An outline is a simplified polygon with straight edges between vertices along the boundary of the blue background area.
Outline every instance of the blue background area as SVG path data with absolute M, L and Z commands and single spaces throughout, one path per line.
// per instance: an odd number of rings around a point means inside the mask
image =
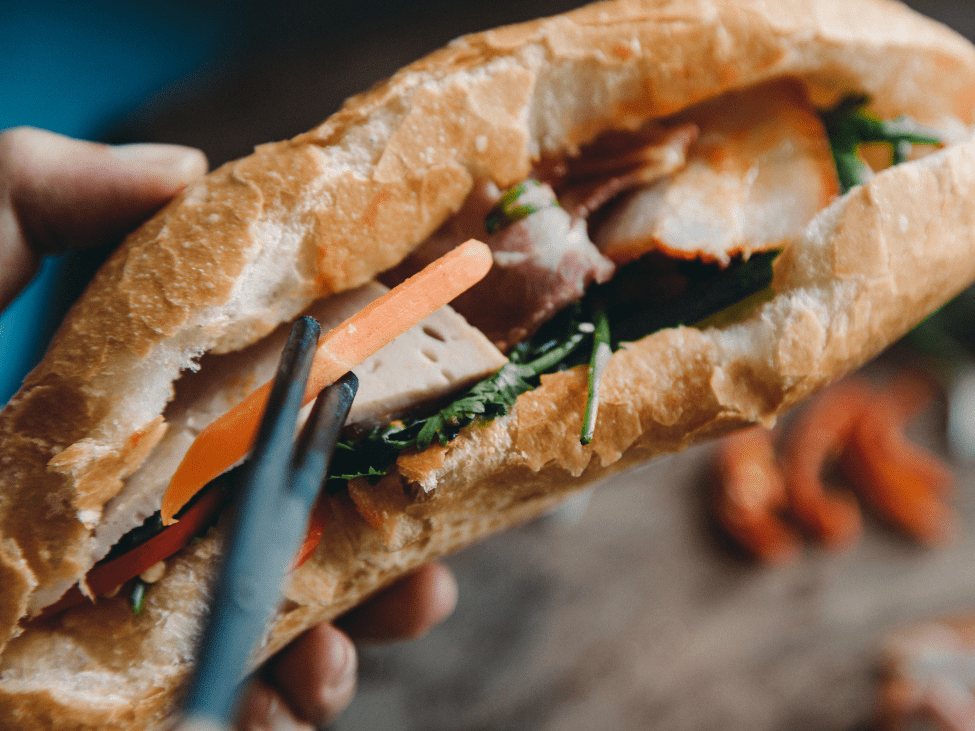
M 34 2 L 16 7 L 0 3 L 0 129 L 26 124 L 77 137 L 96 140 L 109 124 L 153 95 L 198 82 L 201 72 L 233 54 L 243 39 L 241 22 L 231 3 L 131 3 L 127 2 L 63 3 Z M 0 404 L 5 403 L 40 356 L 56 325 L 76 292 L 68 273 L 72 266 L 68 256 L 46 261 L 39 276 L 0 318 Z

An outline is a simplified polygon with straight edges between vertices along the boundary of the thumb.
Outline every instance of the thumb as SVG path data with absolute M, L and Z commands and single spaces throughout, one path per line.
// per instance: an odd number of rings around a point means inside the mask
M 0 136 L 0 306 L 35 273 L 41 255 L 114 243 L 152 214 L 192 180 L 206 172 L 208 162 L 201 151 L 191 148 L 173 145 L 145 144 L 112 146 L 78 140 L 38 129 L 22 127 L 8 130 Z

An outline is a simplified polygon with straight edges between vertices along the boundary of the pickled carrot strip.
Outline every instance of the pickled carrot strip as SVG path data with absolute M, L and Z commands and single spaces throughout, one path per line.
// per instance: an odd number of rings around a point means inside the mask
M 493 261 L 490 250 L 485 244 L 472 239 L 448 253 L 364 308 L 321 338 L 312 367 L 303 403 L 311 402 L 322 390 L 401 334 L 482 279 L 488 273 Z M 242 402 L 207 426 L 195 439 L 173 477 L 163 499 L 162 518 L 165 525 L 173 523 L 173 516 L 205 485 L 245 456 L 253 444 L 271 389 L 270 381 L 247 396 Z

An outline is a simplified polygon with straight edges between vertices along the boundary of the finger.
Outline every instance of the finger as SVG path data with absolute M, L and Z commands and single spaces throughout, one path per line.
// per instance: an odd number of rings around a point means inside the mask
M 328 624 L 322 623 L 305 632 L 281 652 L 272 662 L 269 675 L 283 697 L 299 719 L 320 727 L 332 720 L 350 703 L 355 692 L 357 664 L 355 647 L 347 636 Z
M 275 684 L 298 717 L 320 726 L 335 718 L 350 702 L 355 692 L 357 661 L 355 649 L 348 637 L 332 626 L 320 624 L 299 637 L 272 661 L 270 672 Z M 441 564 L 427 564 L 395 584 L 343 619 L 354 630 L 357 638 L 365 640 L 386 641 L 415 638 L 424 634 L 450 614 L 457 601 L 457 585 L 452 573 Z
M 314 731 L 314 725 L 297 718 L 288 705 L 275 689 L 260 680 L 255 680 L 250 683 L 237 714 L 236 731 Z
M 458 590 L 456 580 L 450 570 L 438 563 L 426 564 L 378 594 L 340 619 L 336 624 L 358 642 L 387 642 L 417 638 L 423 636 L 452 613 L 458 599 Z
M 183 146 L 151 144 L 112 146 L 79 140 L 33 128 L 17 128 L 5 132 L 0 141 L 0 179 L 7 181 L 9 199 L 25 240 L 40 255 L 108 243 L 142 221 L 195 178 L 205 172 L 207 165 L 203 152 Z
M 0 265 L 0 302 L 5 302 L 32 277 L 42 255 L 115 243 L 164 204 L 189 182 L 207 171 L 206 157 L 199 150 L 173 145 L 125 145 L 116 147 L 78 140 L 38 129 L 22 127 L 9 130 L 0 135 Z

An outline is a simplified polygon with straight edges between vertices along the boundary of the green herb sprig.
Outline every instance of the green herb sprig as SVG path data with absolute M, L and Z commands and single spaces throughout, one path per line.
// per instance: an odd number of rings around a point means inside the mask
M 741 302 L 747 298 L 770 287 L 774 277 L 773 263 L 781 250 L 776 249 L 752 254 L 747 260 L 735 263 L 714 276 L 695 283 L 677 297 L 662 305 L 620 319 L 613 323 L 612 337 L 615 349 L 622 342 L 634 341 L 659 330 L 682 325 L 692 326 L 705 321 L 709 317 Z
M 849 95 L 840 100 L 834 107 L 820 114 L 829 138 L 842 193 L 869 180 L 869 168 L 859 155 L 859 146 L 866 143 L 888 143 L 892 149 L 892 165 L 904 162 L 910 154 L 913 144 L 936 145 L 943 143 L 936 131 L 922 126 L 904 116 L 892 121 L 882 120 L 866 110 L 869 99 L 864 95 Z
M 445 445 L 465 427 L 479 421 L 488 421 L 506 414 L 519 396 L 537 386 L 541 375 L 593 361 L 585 345 L 605 339 L 610 344 L 602 353 L 661 329 L 697 323 L 705 317 L 767 288 L 772 281 L 772 263 L 779 251 L 755 253 L 746 261 L 738 262 L 693 286 L 671 303 L 614 322 L 612 312 L 600 314 L 599 302 L 613 294 L 606 284 L 594 287 L 583 301 L 567 309 L 529 341 L 518 346 L 509 354 L 510 361 L 497 372 L 436 413 L 428 417 L 375 428 L 362 438 L 340 442 L 333 458 L 332 485 L 337 488 L 347 480 L 360 477 L 376 480 L 387 473 L 403 450 L 413 448 L 421 450 L 436 442 Z M 591 371 L 590 392 L 596 395 L 600 375 L 598 366 Z M 587 419 L 594 422 L 596 405 L 590 397 Z M 587 434 L 583 432 L 580 438 L 585 442 Z
M 554 369 L 581 345 L 586 335 L 584 331 L 579 331 L 530 362 L 509 361 L 493 376 L 477 384 L 462 398 L 426 420 L 417 437 L 416 447 L 423 450 L 437 439 L 441 445 L 445 445 L 463 428 L 479 417 L 494 418 L 505 415 L 520 395 L 534 388 L 538 377 Z
M 541 375 L 572 363 L 569 359 L 583 343 L 591 330 L 591 324 L 574 317 L 569 318 L 568 333 L 521 345 L 511 353 L 509 362 L 491 376 L 477 384 L 462 396 L 431 416 L 406 423 L 397 423 L 373 430 L 361 440 L 340 442 L 334 457 L 332 479 L 343 480 L 364 477 L 374 479 L 385 475 L 402 451 L 409 448 L 423 450 L 435 442 L 445 445 L 465 427 L 480 419 L 488 421 L 507 414 L 519 395 L 535 388 Z

